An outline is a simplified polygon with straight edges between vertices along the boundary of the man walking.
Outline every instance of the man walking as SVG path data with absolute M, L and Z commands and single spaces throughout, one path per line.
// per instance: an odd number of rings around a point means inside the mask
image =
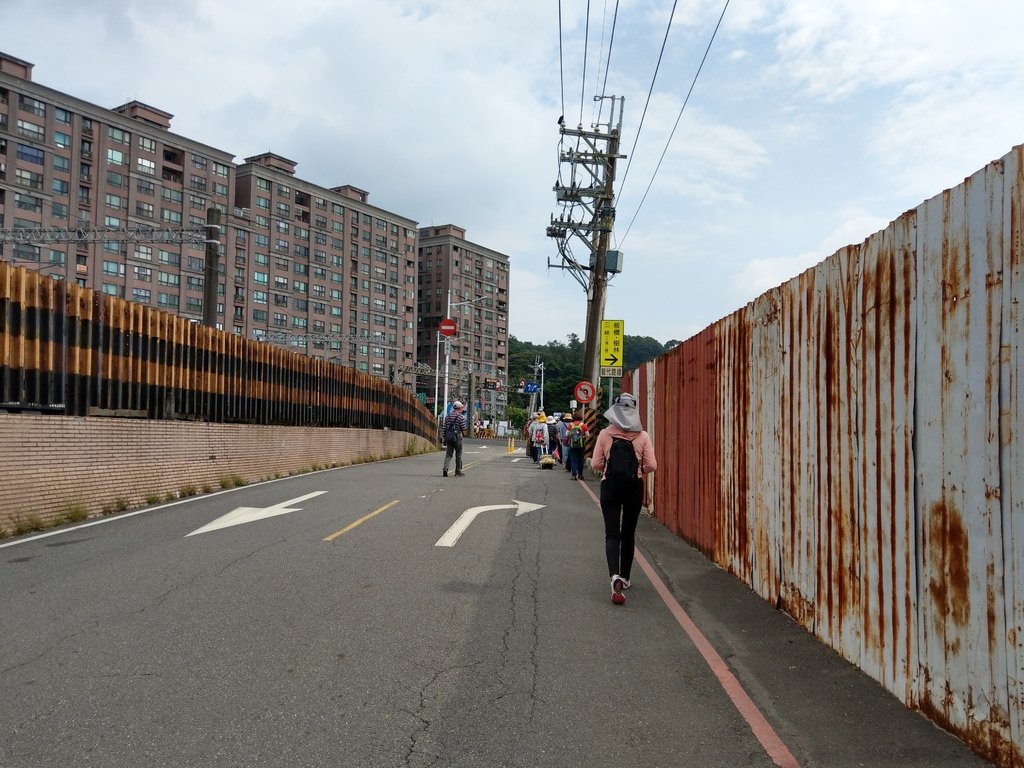
M 455 476 L 463 476 L 463 434 L 467 427 L 467 422 L 465 414 L 465 406 L 456 399 L 450 412 L 444 420 L 442 432 L 446 446 L 446 453 L 443 466 L 443 477 L 448 476 L 450 462 L 453 454 L 455 454 Z

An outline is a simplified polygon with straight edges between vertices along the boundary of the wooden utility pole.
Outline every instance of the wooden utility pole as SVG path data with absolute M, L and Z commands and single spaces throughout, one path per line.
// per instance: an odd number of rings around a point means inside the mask
M 212 328 L 216 328 L 217 320 L 217 291 L 219 283 L 219 261 L 221 237 L 221 211 L 215 207 L 207 208 L 205 248 L 204 282 L 203 325 Z
M 624 98 L 612 96 L 595 96 L 595 101 L 609 100 L 612 104 L 607 123 L 594 124 L 588 131 L 581 126 L 572 130 L 559 121 L 563 147 L 559 154 L 559 163 L 569 165 L 568 179 L 564 181 L 561 173 L 554 187 L 556 198 L 564 210 L 557 218 L 553 214 L 546 234 L 557 241 L 561 264 L 547 264 L 569 271 L 586 291 L 587 299 L 583 370 L 584 377 L 595 384 L 599 384 L 601 337 L 601 323 L 603 319 L 609 271 L 609 241 L 615 217 L 614 183 L 616 162 L 619 157 L 619 146 Z M 589 261 L 578 260 L 569 244 L 573 237 L 584 243 L 589 253 Z M 579 210 L 590 213 L 590 221 L 579 220 L 574 217 Z M 611 272 L 616 273 L 622 269 L 617 261 Z M 575 139 L 575 146 L 565 146 L 569 139 Z M 619 106 L 616 119 L 616 102 Z
M 612 128 L 609 137 L 603 195 L 596 200 L 593 225 L 596 242 L 594 249 L 595 262 L 591 271 L 591 279 L 588 292 L 586 333 L 584 357 L 584 373 L 588 380 L 597 385 L 599 380 L 601 337 L 601 325 L 604 315 L 608 275 L 607 270 L 607 257 L 610 234 L 614 221 L 614 192 L 613 187 L 619 143 L 619 129 Z

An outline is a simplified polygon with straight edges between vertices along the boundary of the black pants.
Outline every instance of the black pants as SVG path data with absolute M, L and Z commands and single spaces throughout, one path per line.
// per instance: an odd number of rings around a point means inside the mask
M 456 472 L 461 472 L 463 467 L 463 440 L 460 438 L 456 440 L 448 441 L 446 445 L 446 453 L 444 461 L 443 468 L 446 472 L 449 468 L 453 452 L 455 456 L 455 466 Z
M 634 481 L 616 487 L 606 479 L 601 482 L 600 503 L 605 525 L 605 540 L 609 577 L 618 575 L 629 581 L 634 558 L 635 532 L 643 501 L 644 486 L 642 480 L 638 478 Z

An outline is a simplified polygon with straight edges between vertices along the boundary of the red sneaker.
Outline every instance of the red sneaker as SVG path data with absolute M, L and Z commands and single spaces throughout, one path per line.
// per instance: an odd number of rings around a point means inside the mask
M 620 605 L 624 604 L 626 599 L 623 590 L 625 587 L 625 583 L 623 579 L 617 575 L 612 577 L 611 583 L 612 592 L 611 597 L 613 604 Z

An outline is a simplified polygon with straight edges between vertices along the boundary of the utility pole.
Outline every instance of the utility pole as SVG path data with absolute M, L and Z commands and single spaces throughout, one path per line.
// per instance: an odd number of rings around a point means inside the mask
M 594 220 L 596 237 L 595 260 L 592 268 L 590 286 L 588 297 L 586 335 L 584 353 L 584 372 L 588 381 L 596 384 L 600 381 L 599 377 L 601 337 L 601 324 L 604 314 L 608 276 L 607 265 L 608 244 L 615 214 L 613 185 L 619 142 L 619 129 L 613 128 L 610 132 L 604 193 L 602 197 L 597 200 Z
M 595 96 L 594 101 L 611 100 L 611 106 L 608 122 L 593 125 L 591 129 L 569 129 L 559 122 L 564 147 L 566 137 L 576 138 L 575 146 L 564 149 L 559 156 L 560 163 L 569 163 L 569 184 L 563 183 L 561 171 L 554 190 L 563 210 L 557 219 L 552 215 L 546 234 L 556 240 L 562 262 L 547 265 L 568 270 L 587 292 L 586 335 L 584 349 L 584 377 L 597 384 L 600 367 L 600 336 L 609 274 L 616 274 L 622 269 L 618 253 L 615 259 L 609 258 L 608 244 L 615 217 L 614 181 L 616 160 L 625 157 L 619 153 L 619 147 L 624 97 Z M 574 238 L 587 248 L 589 258 L 580 261 L 573 252 L 571 245 Z M 582 212 L 590 215 L 589 222 L 577 217 Z M 616 102 L 619 107 L 616 119 Z
M 217 290 L 219 282 L 219 257 L 221 226 L 220 227 L 221 215 L 220 210 L 212 206 L 207 209 L 205 246 L 203 324 L 211 328 L 216 328 L 217 320 Z

